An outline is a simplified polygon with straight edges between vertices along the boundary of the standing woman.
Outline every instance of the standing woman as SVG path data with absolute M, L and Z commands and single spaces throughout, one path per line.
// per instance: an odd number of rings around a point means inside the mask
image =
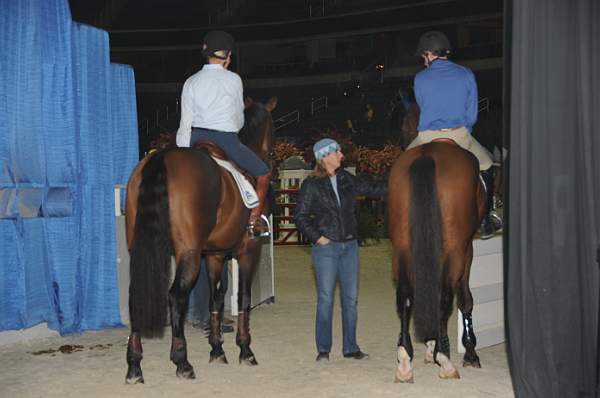
M 355 197 L 363 195 L 374 196 L 384 196 L 387 189 L 384 182 L 377 183 L 366 176 L 355 176 L 340 168 L 343 157 L 339 144 L 334 140 L 326 138 L 317 142 L 313 147 L 316 163 L 314 171 L 302 184 L 296 207 L 295 222 L 298 229 L 312 244 L 312 255 L 317 283 L 316 343 L 318 354 L 316 361 L 328 360 L 332 342 L 332 314 L 336 281 L 339 277 L 341 294 L 343 340 L 343 354 L 344 358 L 364 359 L 370 357 L 359 349 L 356 339 L 358 281 L 359 264 L 356 220 L 354 215 Z

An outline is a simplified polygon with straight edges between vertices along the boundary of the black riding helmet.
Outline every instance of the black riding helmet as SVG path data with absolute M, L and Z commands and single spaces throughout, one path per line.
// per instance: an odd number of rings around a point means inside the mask
M 420 38 L 418 42 L 417 50 L 415 55 L 420 56 L 426 51 L 430 51 L 435 54 L 439 56 L 445 56 L 450 54 L 451 50 L 451 46 L 449 40 L 445 34 L 439 31 L 430 31 L 423 34 Z
M 219 51 L 225 51 L 232 52 L 234 45 L 234 40 L 232 36 L 228 33 L 224 31 L 210 31 L 204 36 L 202 48 L 202 52 L 205 57 L 215 57 L 221 59 L 226 59 L 226 56 L 224 57 L 214 54 Z

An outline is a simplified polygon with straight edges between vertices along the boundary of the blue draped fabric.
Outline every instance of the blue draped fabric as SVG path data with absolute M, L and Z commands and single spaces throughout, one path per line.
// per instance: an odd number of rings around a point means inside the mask
M 125 184 L 138 158 L 137 120 L 133 71 L 129 66 L 109 64 L 108 33 L 92 27 L 73 23 L 67 0 L 0 0 L 0 124 L 3 128 L 0 142 L 0 330 L 24 329 L 46 321 L 49 327 L 64 334 L 121 325 L 118 296 L 116 261 L 114 186 Z

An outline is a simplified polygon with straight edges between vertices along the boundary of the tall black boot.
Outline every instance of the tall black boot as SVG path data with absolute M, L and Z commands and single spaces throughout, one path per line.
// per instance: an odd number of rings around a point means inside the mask
M 493 188 L 494 180 L 493 171 L 491 167 L 488 169 L 480 172 L 481 177 L 485 187 L 486 193 L 486 212 L 481 224 L 479 232 L 480 234 L 480 239 L 484 240 L 493 237 L 496 231 L 495 225 L 493 221 L 490 216 L 490 212 L 493 206 L 493 199 L 494 193 Z

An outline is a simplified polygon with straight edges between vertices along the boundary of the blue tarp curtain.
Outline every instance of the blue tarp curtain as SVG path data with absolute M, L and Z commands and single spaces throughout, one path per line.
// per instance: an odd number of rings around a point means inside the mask
M 129 66 L 110 64 L 108 35 L 105 31 L 72 22 L 67 0 L 0 0 L 0 154 L 0 330 L 24 329 L 44 322 L 62 334 L 120 325 L 116 261 L 114 185 L 125 184 L 138 159 L 137 121 L 133 70 Z

